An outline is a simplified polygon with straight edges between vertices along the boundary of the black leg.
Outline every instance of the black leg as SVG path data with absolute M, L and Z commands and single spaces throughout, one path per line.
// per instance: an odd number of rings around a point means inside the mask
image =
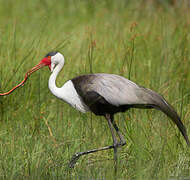
M 120 141 L 119 146 L 123 146 L 127 143 L 126 142 L 123 136 L 119 130 L 119 129 L 114 121 L 113 117 L 112 119 L 112 123 L 115 129 L 117 134 L 118 134 Z
M 69 168 L 73 168 L 79 158 L 83 155 L 84 155 L 96 152 L 110 149 L 114 148 L 113 144 L 112 146 L 107 146 L 102 148 L 94 149 L 83 152 L 79 152 L 73 155 L 72 158 L 69 163 Z
M 124 139 L 117 126 L 113 120 L 113 116 L 108 114 L 106 114 L 105 117 L 107 119 L 108 123 L 112 136 L 113 140 L 113 144 L 112 146 L 108 146 L 101 148 L 94 149 L 83 152 L 79 152 L 73 155 L 69 163 L 69 167 L 72 168 L 73 168 L 79 158 L 83 155 L 84 155 L 96 152 L 110 149 L 114 148 L 114 154 L 115 166 L 116 168 L 114 169 L 117 169 L 117 148 L 120 146 L 122 146 L 126 144 L 125 140 Z M 116 136 L 115 136 L 113 127 L 114 127 L 120 139 L 120 143 L 118 143 Z
M 116 131 L 116 132 L 119 137 L 120 141 L 118 144 L 117 140 L 115 144 L 114 142 L 114 153 L 115 167 L 115 175 L 117 178 L 117 161 L 118 163 L 117 158 L 117 148 L 121 146 L 123 146 L 127 143 L 126 142 L 123 136 L 119 130 L 119 129 L 116 124 L 114 120 L 114 116 L 111 116 L 111 122 Z M 111 133 L 113 131 L 112 129 Z M 116 159 L 115 157 L 116 155 Z M 114 136 L 114 133 L 113 134 Z
M 105 118 L 107 119 L 108 123 L 112 136 L 113 141 L 114 155 L 114 164 L 115 172 L 115 176 L 117 176 L 117 161 L 118 163 L 117 156 L 117 149 L 120 145 L 118 142 L 117 137 L 115 135 L 113 127 L 113 121 L 114 123 L 113 115 L 106 114 Z
M 106 114 L 105 117 L 107 119 L 108 123 L 112 136 L 114 149 L 114 156 L 115 164 L 117 167 L 117 149 L 119 144 L 114 132 L 112 121 L 113 117 L 112 115 Z

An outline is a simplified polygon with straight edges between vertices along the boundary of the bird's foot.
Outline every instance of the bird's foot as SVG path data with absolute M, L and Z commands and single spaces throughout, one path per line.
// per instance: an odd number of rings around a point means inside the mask
M 124 142 L 120 142 L 119 145 L 119 146 L 123 146 L 127 144 L 126 143 L 124 140 Z
M 83 153 L 79 152 L 75 154 L 74 154 L 71 159 L 68 166 L 70 167 L 68 168 L 74 168 L 75 165 L 77 161 L 80 157 L 82 154 Z

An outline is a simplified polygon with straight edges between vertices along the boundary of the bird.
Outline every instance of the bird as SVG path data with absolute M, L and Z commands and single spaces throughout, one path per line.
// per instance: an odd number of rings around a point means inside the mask
M 80 112 L 85 113 L 89 111 L 93 113 L 98 116 L 104 116 L 108 123 L 109 128 L 111 132 L 113 143 L 112 145 L 76 153 L 72 157 L 69 163 L 69 167 L 73 168 L 79 158 L 84 155 L 96 152 L 110 149 L 114 149 L 114 159 L 117 163 L 117 148 L 126 145 L 126 141 L 119 129 L 114 119 L 114 115 L 120 112 L 124 112 L 132 108 L 151 109 L 153 108 L 161 111 L 169 117 L 178 128 L 187 143 L 188 147 L 190 147 L 190 142 L 187 133 L 186 129 L 179 116 L 173 107 L 167 102 L 163 96 L 152 90 L 138 85 L 134 82 L 123 77 L 115 74 L 98 73 L 94 74 L 86 74 L 75 77 L 65 82 L 62 87 L 56 87 L 56 79 L 59 73 L 62 69 L 65 63 L 65 57 L 59 52 L 55 51 L 49 53 L 41 60 L 39 64 L 35 66 L 30 70 L 27 73 L 24 81 L 12 89 L 15 90 L 18 86 L 23 86 L 25 80 L 34 72 L 45 66 L 48 66 L 51 72 L 50 78 L 49 79 L 48 86 L 52 94 L 58 98 L 64 101 Z M 13 91 L 9 90 L 8 94 Z

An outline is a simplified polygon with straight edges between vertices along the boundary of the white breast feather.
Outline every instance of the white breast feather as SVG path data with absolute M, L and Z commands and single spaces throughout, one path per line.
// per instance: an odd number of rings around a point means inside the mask
M 88 111 L 89 111 L 89 109 L 85 103 L 83 102 L 81 98 L 76 91 L 73 84 L 71 80 L 67 81 L 61 88 L 59 88 L 60 93 L 59 94 L 59 98 L 63 100 L 69 104 L 73 107 L 80 111 L 84 113 Z

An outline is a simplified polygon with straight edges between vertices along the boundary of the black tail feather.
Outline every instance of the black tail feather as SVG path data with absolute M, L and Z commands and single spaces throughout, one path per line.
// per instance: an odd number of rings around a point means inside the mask
M 181 133 L 184 137 L 188 146 L 190 147 L 190 143 L 189 138 L 188 138 L 186 129 L 177 113 L 171 105 L 169 104 L 164 100 L 161 105 L 161 102 L 159 105 L 160 110 L 166 114 L 166 115 L 172 119 L 172 120 L 177 126 Z
M 177 113 L 171 105 L 160 95 L 153 91 L 149 89 L 143 89 L 145 90 L 147 95 L 146 100 L 149 100 L 149 103 L 153 105 L 153 107 L 160 110 L 168 116 L 177 126 L 179 130 L 183 136 L 189 148 L 190 146 L 190 142 L 187 133 L 186 129 Z

